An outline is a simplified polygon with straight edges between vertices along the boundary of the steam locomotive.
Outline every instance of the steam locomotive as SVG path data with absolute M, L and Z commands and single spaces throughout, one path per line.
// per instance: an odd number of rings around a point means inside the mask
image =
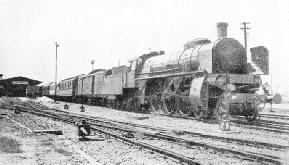
M 58 100 L 72 101 L 79 103 L 86 103 L 94 105 L 105 106 L 133 111 L 152 111 L 162 113 L 169 115 L 194 116 L 197 118 L 203 118 L 214 117 L 219 118 L 225 115 L 238 115 L 245 116 L 247 120 L 251 121 L 256 119 L 260 108 L 259 104 L 260 98 L 256 92 L 262 84 L 260 76 L 256 74 L 251 73 L 245 49 L 238 41 L 232 38 L 227 38 L 227 28 L 228 24 L 222 22 L 217 24 L 218 39 L 214 41 L 202 38 L 196 39 L 185 44 L 183 50 L 169 54 L 162 52 L 152 52 L 133 59 L 129 60 L 130 66 L 119 66 L 108 70 L 100 69 L 96 69 L 86 75 L 80 75 L 60 81 L 58 84 L 52 83 L 42 87 L 42 94 L 47 96 L 54 97 Z M 261 55 L 258 59 L 268 60 L 268 55 Z

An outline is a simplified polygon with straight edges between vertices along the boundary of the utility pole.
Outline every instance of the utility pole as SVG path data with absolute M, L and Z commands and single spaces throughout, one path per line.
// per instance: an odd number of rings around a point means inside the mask
M 94 69 L 94 65 L 95 61 L 93 60 L 91 61 L 92 67 L 92 72 Z
M 247 29 L 251 29 L 245 25 L 247 25 L 251 23 L 243 22 L 241 24 L 242 27 L 239 29 L 244 30 L 244 38 L 245 46 L 246 56 L 247 54 Z
M 54 102 L 56 102 L 56 98 L 57 84 L 57 48 L 60 46 L 56 43 L 58 42 L 55 43 L 56 47 L 56 63 L 55 76 L 55 91 L 54 98 Z

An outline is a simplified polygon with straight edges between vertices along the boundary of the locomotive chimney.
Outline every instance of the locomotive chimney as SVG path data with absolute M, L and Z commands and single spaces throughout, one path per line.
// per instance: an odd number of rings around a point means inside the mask
M 228 23 L 224 22 L 220 22 L 218 23 L 217 24 L 217 37 L 220 38 L 226 38 L 227 36 L 227 31 Z

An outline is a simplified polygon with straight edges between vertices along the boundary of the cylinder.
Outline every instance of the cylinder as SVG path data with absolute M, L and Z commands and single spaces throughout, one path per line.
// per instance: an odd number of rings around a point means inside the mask
M 224 22 L 220 22 L 218 23 L 217 24 L 217 37 L 220 38 L 226 38 L 227 36 L 227 31 L 228 23 Z

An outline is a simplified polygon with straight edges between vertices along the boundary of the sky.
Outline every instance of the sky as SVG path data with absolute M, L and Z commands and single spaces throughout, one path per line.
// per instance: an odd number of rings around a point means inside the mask
M 57 50 L 57 62 L 58 66 L 57 77 L 58 81 L 63 79 L 81 74 L 86 74 L 92 70 L 91 60 L 95 60 L 94 69 L 99 68 L 107 69 L 117 66 L 119 61 L 122 66 L 130 59 L 152 51 L 158 51 L 163 50 L 167 53 L 182 50 L 185 43 L 196 38 L 207 38 L 212 39 L 216 38 L 216 23 L 221 22 L 228 22 L 228 37 L 237 39 L 240 43 L 244 44 L 244 37 L 240 22 L 250 22 L 248 33 L 248 48 L 258 46 L 264 46 L 269 49 L 270 63 L 270 76 L 264 76 L 263 82 L 268 80 L 277 93 L 282 91 L 286 97 L 288 91 L 285 86 L 289 79 L 288 69 L 289 55 L 289 31 L 289 3 L 285 0 L 233 0 L 155 0 L 84 0 L 80 1 L 72 0 L 0 0 L 0 73 L 4 74 L 4 78 L 23 76 L 45 82 L 55 82 L 56 42 L 60 45 Z

